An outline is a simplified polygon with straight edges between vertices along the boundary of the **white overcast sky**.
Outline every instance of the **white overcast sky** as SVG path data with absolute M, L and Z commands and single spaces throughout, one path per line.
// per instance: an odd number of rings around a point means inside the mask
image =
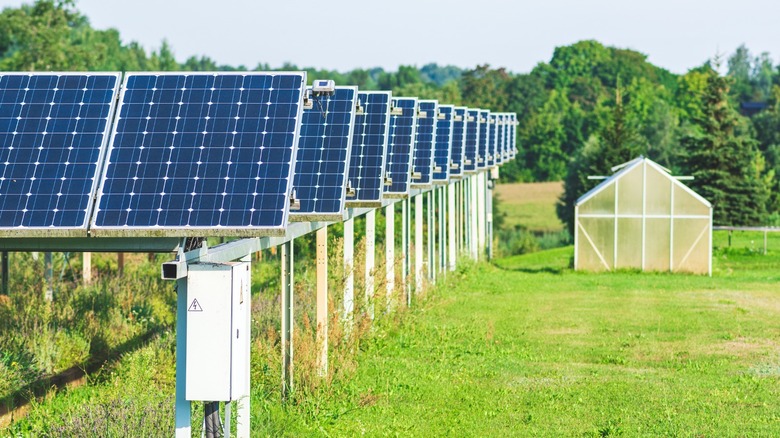
M 157 49 L 164 38 L 169 41 L 179 62 L 192 55 L 207 55 L 222 64 L 254 66 L 263 61 L 276 68 L 286 61 L 297 65 L 341 70 L 379 66 L 394 71 L 400 64 L 421 66 L 430 62 L 469 68 L 484 63 L 518 72 L 529 72 L 538 62 L 549 61 L 555 47 L 586 39 L 595 39 L 605 44 L 634 49 L 648 55 L 651 62 L 677 73 L 686 71 L 718 53 L 727 55 L 744 42 L 754 54 L 768 51 L 776 62 L 780 51 L 780 0 L 548 0 L 526 1 L 492 0 L 337 0 L 333 1 L 277 0 L 77 0 L 77 8 L 88 17 L 95 28 L 117 28 L 124 42 L 136 40 L 147 49 Z M 0 0 L 0 6 L 18 6 L 32 0 Z

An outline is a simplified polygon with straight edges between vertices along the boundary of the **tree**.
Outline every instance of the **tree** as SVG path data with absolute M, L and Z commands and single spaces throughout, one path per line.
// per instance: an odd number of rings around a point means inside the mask
M 695 178 L 688 185 L 714 205 L 714 224 L 739 226 L 764 224 L 767 216 L 766 209 L 769 193 L 767 181 L 761 177 L 764 170 L 764 160 L 757 149 L 755 140 L 749 136 L 746 122 L 733 108 L 728 98 L 730 79 L 719 75 L 713 68 L 706 70 L 706 86 L 699 103 L 701 112 L 690 122 L 694 128 L 681 139 L 683 154 L 682 166 L 685 172 Z
M 591 136 L 583 148 L 577 151 L 569 162 L 568 169 L 564 182 L 564 192 L 555 208 L 558 216 L 567 226 L 569 231 L 573 236 L 574 228 L 574 208 L 579 197 L 597 185 L 599 181 L 589 180 L 587 176 L 598 175 L 608 176 L 611 172 L 611 168 L 631 160 L 645 152 L 642 148 L 638 131 L 636 125 L 632 120 L 623 101 L 622 89 L 618 80 L 615 96 L 614 106 L 609 114 L 605 127 L 596 135 Z

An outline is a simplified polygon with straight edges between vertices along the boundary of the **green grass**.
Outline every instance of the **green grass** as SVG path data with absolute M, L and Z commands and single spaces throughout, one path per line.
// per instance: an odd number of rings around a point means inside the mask
M 561 182 L 554 182 L 550 183 L 522 183 L 500 184 L 496 186 L 496 193 L 498 214 L 503 215 L 503 228 L 512 230 L 519 227 L 535 233 L 553 233 L 561 231 L 564 227 L 556 215 L 555 204 L 563 189 Z
M 574 273 L 568 267 L 572 252 L 570 247 L 502 260 L 495 266 L 479 265 L 450 277 L 435 300 L 397 331 L 373 340 L 359 356 L 359 373 L 316 411 L 295 406 L 274 410 L 264 419 L 280 426 L 289 435 L 511 436 L 638 436 L 777 436 L 780 432 L 780 296 L 780 256 L 719 253 L 716 259 L 714 277 L 624 272 L 605 274 Z
M 602 274 L 573 272 L 569 267 L 573 248 L 567 247 L 497 260 L 494 265 L 465 263 L 417 304 L 415 310 L 394 321 L 380 320 L 369 336 L 357 345 L 357 368 L 316 389 L 298 393 L 289 404 L 280 404 L 278 362 L 260 360 L 257 331 L 253 362 L 253 429 L 256 436 L 597 436 L 780 436 L 780 247 L 772 236 L 767 257 L 752 247 L 760 234 L 735 234 L 728 249 L 726 233 L 716 232 L 713 277 L 625 271 Z M 71 391 L 34 406 L 30 419 L 17 424 L 12 432 L 62 430 L 62 424 L 92 412 L 127 413 L 116 402 L 136 403 L 140 417 L 147 406 L 158 406 L 172 390 L 171 338 L 165 338 L 129 356 L 94 380 L 94 385 Z M 150 387 L 154 396 L 144 397 L 144 390 L 154 375 L 166 376 Z M 152 417 L 156 421 L 173 415 L 169 408 Z M 123 398 L 115 388 L 127 385 Z

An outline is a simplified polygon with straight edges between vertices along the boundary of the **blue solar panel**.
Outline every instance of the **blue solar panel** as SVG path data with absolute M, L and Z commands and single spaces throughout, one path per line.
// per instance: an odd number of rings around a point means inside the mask
M 498 119 L 496 113 L 490 113 L 487 118 L 488 120 L 488 139 L 486 155 L 486 167 L 495 167 L 495 157 L 497 148 L 498 136 Z
M 290 220 L 343 220 L 344 206 L 350 155 L 352 147 L 357 93 L 357 87 L 337 87 L 332 95 L 311 95 L 311 108 L 303 111 L 293 182 L 293 189 L 300 204 L 300 208 L 290 212 Z
M 450 170 L 452 143 L 452 132 L 454 113 L 454 105 L 440 105 L 436 129 L 436 143 L 434 149 L 434 163 L 433 182 L 447 182 L 450 174 Z
M 465 135 L 464 159 L 463 171 L 466 173 L 476 173 L 477 153 L 477 148 L 479 141 L 480 128 L 482 124 L 480 122 L 480 109 L 469 108 L 467 111 Z
M 508 148 L 510 155 L 509 154 L 510 159 L 514 159 L 518 151 L 516 143 L 517 127 L 517 117 L 516 113 L 511 113 L 510 118 L 510 135 Z
M 409 184 L 411 179 L 412 151 L 416 131 L 418 98 L 392 98 L 394 111 L 398 111 L 401 113 L 395 116 L 391 111 L 387 158 L 386 163 L 386 174 L 391 180 L 391 184 L 384 186 L 384 192 L 387 197 L 403 197 L 409 194 Z
M 507 113 L 496 113 L 497 125 L 497 142 L 496 147 L 494 153 L 494 161 L 496 165 L 500 165 L 504 160 L 504 153 L 506 142 L 506 134 L 507 132 L 506 127 Z
M 385 91 L 377 92 L 358 92 L 358 99 L 362 112 L 356 116 L 349 175 L 349 180 L 354 190 L 354 196 L 347 196 L 347 205 L 366 207 L 372 207 L 381 206 L 385 172 L 385 163 L 390 123 L 391 92 Z
M 0 233 L 7 235 L 85 235 L 99 169 L 110 124 L 120 77 L 120 73 L 1 73 L 0 79 L 0 167 Z
M 300 127 L 306 73 L 249 73 L 134 73 L 126 75 L 106 164 L 92 230 L 105 235 L 203 236 L 216 235 L 281 235 L 287 224 L 292 172 Z
M 419 114 L 418 112 L 417 128 L 413 150 L 413 170 L 411 182 L 413 187 L 423 187 L 430 186 L 432 182 L 433 164 L 433 152 L 436 139 L 437 114 L 438 110 L 438 102 L 434 100 L 420 100 L 418 103 Z
M 457 178 L 462 176 L 463 172 L 463 158 L 465 143 L 466 115 L 467 107 L 455 107 L 454 112 L 452 132 L 452 144 L 451 155 L 450 178 Z
M 477 170 L 487 168 L 487 159 L 489 136 L 489 130 L 490 126 L 489 121 L 490 110 L 481 110 L 479 113 L 479 119 L 480 123 L 479 128 L 479 136 L 477 150 Z

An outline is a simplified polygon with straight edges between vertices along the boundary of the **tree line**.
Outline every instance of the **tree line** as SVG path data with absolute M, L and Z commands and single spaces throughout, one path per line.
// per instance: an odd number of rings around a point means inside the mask
M 643 154 L 678 174 L 694 176 L 689 185 L 714 204 L 716 225 L 780 225 L 780 179 L 775 176 L 780 172 L 780 69 L 766 52 L 754 57 L 744 45 L 724 61 L 718 56 L 680 76 L 649 63 L 645 54 L 588 40 L 556 48 L 549 62 L 541 62 L 528 73 L 516 73 L 482 64 L 470 69 L 432 64 L 421 66 L 400 66 L 396 72 L 376 67 L 342 72 L 285 64 L 276 68 L 260 62 L 252 70 L 306 70 L 310 80 L 326 78 L 365 89 L 391 89 L 394 94 L 439 100 L 443 102 L 517 113 L 519 158 L 501 168 L 503 181 L 565 181 L 565 191 L 558 206 L 559 217 L 571 226 L 575 200 L 596 184 L 587 175 L 608 175 L 611 167 Z M 149 52 L 136 42 L 123 42 L 117 29 L 95 30 L 71 0 L 38 0 L 33 3 L 0 11 L 0 71 L 148 71 L 152 70 L 215 71 L 251 70 L 245 66 L 220 65 L 208 56 L 193 56 L 180 63 L 167 41 Z

